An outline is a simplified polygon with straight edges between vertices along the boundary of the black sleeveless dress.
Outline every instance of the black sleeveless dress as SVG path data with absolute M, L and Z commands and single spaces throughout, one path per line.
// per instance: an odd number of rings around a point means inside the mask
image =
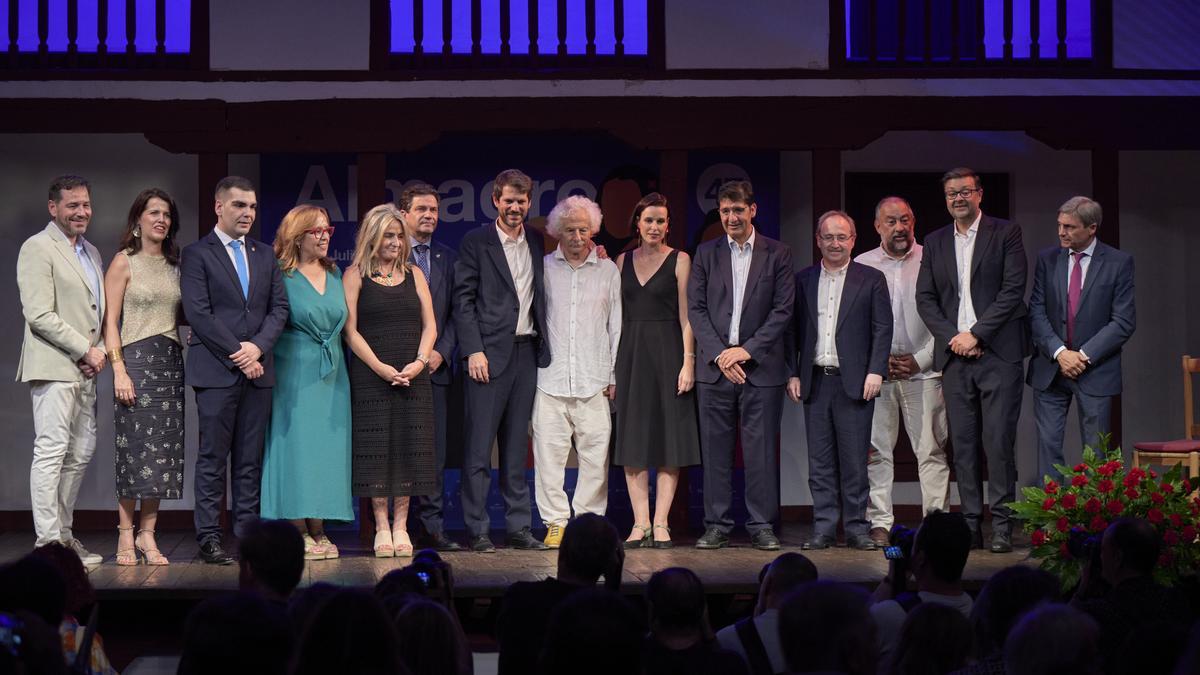
M 432 382 L 426 369 L 408 387 L 391 386 L 355 355 L 350 364 L 352 411 L 352 494 L 360 497 L 427 496 L 436 492 L 434 456 Z M 422 330 L 421 304 L 409 273 L 402 284 L 388 287 L 364 277 L 357 303 L 357 324 L 359 332 L 380 360 L 400 370 L 416 357 Z
M 684 356 L 679 315 L 677 282 L 675 272 L 678 254 L 677 250 L 671 252 L 644 286 L 639 283 L 634 268 L 632 252 L 628 254 L 623 267 L 621 285 L 623 326 L 616 364 L 616 441 L 611 464 L 632 467 L 679 467 L 697 465 L 700 461 L 695 390 L 677 396 L 677 380 Z

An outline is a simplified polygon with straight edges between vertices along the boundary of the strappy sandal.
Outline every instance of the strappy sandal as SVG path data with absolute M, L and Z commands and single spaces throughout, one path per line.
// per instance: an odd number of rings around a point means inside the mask
M 384 529 L 379 529 L 376 533 L 374 541 L 374 553 L 376 558 L 390 558 L 395 556 L 395 548 L 393 544 L 392 534 L 390 530 Z
M 118 549 L 115 556 L 115 561 L 118 566 L 135 566 L 139 564 L 140 560 L 136 543 L 136 534 L 134 548 Z M 118 533 L 135 531 L 135 527 L 124 528 L 118 527 Z
M 303 534 L 304 548 L 304 560 L 321 560 L 325 559 L 327 553 L 325 547 L 314 540 L 312 536 L 307 533 Z
M 161 553 L 156 544 L 154 548 L 143 548 L 137 544 L 137 539 L 142 533 L 147 533 L 153 537 L 155 530 L 143 529 L 138 531 L 135 537 L 135 547 L 145 560 L 147 565 L 156 566 L 166 566 L 170 564 L 169 560 Z
M 318 546 L 324 547 L 325 553 L 325 559 L 334 559 L 338 558 L 340 554 L 338 549 L 323 531 L 321 534 L 315 536 L 314 539 Z
M 396 557 L 409 558 L 413 556 L 414 549 L 409 536 L 405 530 L 392 530 L 392 538 L 395 543 L 394 548 Z M 400 543 L 402 541 L 405 543 Z
M 624 541 L 623 546 L 626 549 L 646 548 L 651 545 L 647 542 L 652 542 L 652 531 L 650 526 L 645 526 L 634 524 L 633 527 L 634 530 L 640 530 L 643 534 L 642 538 L 634 539 L 628 539 Z
M 668 549 L 673 548 L 673 543 L 670 537 L 671 530 L 668 526 L 660 525 L 653 525 L 653 530 L 662 530 L 666 532 L 668 537 L 666 540 L 662 540 L 652 539 L 652 547 L 656 549 Z

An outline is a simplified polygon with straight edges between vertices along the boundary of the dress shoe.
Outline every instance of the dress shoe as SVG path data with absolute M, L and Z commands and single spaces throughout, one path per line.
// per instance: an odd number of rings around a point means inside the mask
M 876 544 L 869 535 L 861 534 L 855 534 L 851 535 L 847 535 L 846 542 L 848 548 L 864 551 L 872 551 L 877 549 Z
M 770 528 L 764 528 L 754 533 L 751 538 L 752 545 L 755 549 L 767 551 L 775 551 L 780 549 L 780 541 Z
M 836 544 L 836 540 L 831 536 L 816 534 L 802 544 L 802 550 L 823 550 L 832 547 Z
M 869 533 L 869 538 L 880 548 L 890 545 L 890 539 L 889 532 L 887 529 L 880 527 L 873 527 Z
M 470 537 L 469 548 L 474 552 L 483 553 L 493 553 L 497 550 L 487 534 Z
M 530 528 L 526 527 L 517 532 L 509 533 L 507 537 L 507 543 L 510 548 L 521 550 L 547 550 L 548 548 L 543 542 L 539 540 L 531 533 Z
M 78 539 L 73 538 L 64 544 L 77 555 L 85 566 L 91 566 L 100 565 L 103 559 L 100 555 L 89 552 Z
M 710 526 L 700 538 L 696 541 L 695 548 L 699 549 L 712 550 L 723 548 L 729 545 L 729 536 L 714 526 Z
M 993 553 L 1008 553 L 1013 551 L 1011 533 L 1006 531 L 998 530 L 993 533 L 989 551 Z
M 971 550 L 980 550 L 984 549 L 982 531 L 978 530 L 971 530 Z
M 199 553 L 202 560 L 205 564 L 222 565 L 230 565 L 235 562 L 234 558 L 223 549 L 219 540 L 215 539 L 209 539 L 200 545 Z
M 458 552 L 463 550 L 462 546 L 450 539 L 442 532 L 433 532 L 428 534 L 428 543 L 430 547 L 439 552 Z

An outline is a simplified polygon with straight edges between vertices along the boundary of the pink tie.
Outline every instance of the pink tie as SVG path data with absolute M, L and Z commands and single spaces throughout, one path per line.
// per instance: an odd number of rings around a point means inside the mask
M 1082 284 L 1082 259 L 1086 254 L 1082 252 L 1071 252 L 1075 259 L 1069 281 L 1068 295 L 1067 332 L 1067 343 L 1069 348 L 1074 348 L 1074 335 L 1075 319 L 1078 307 Z

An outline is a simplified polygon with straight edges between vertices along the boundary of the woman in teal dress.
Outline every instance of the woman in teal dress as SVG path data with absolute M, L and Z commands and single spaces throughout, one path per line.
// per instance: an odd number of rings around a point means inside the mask
M 292 520 L 305 539 L 305 559 L 337 558 L 338 550 L 324 532 L 323 520 L 353 521 L 350 485 L 351 465 L 350 389 L 341 336 L 348 313 L 340 273 L 327 254 L 333 231 L 325 209 L 305 204 L 291 210 L 282 221 L 274 243 L 290 305 L 289 320 L 274 349 L 276 380 L 264 457 L 261 497 L 261 517 Z

